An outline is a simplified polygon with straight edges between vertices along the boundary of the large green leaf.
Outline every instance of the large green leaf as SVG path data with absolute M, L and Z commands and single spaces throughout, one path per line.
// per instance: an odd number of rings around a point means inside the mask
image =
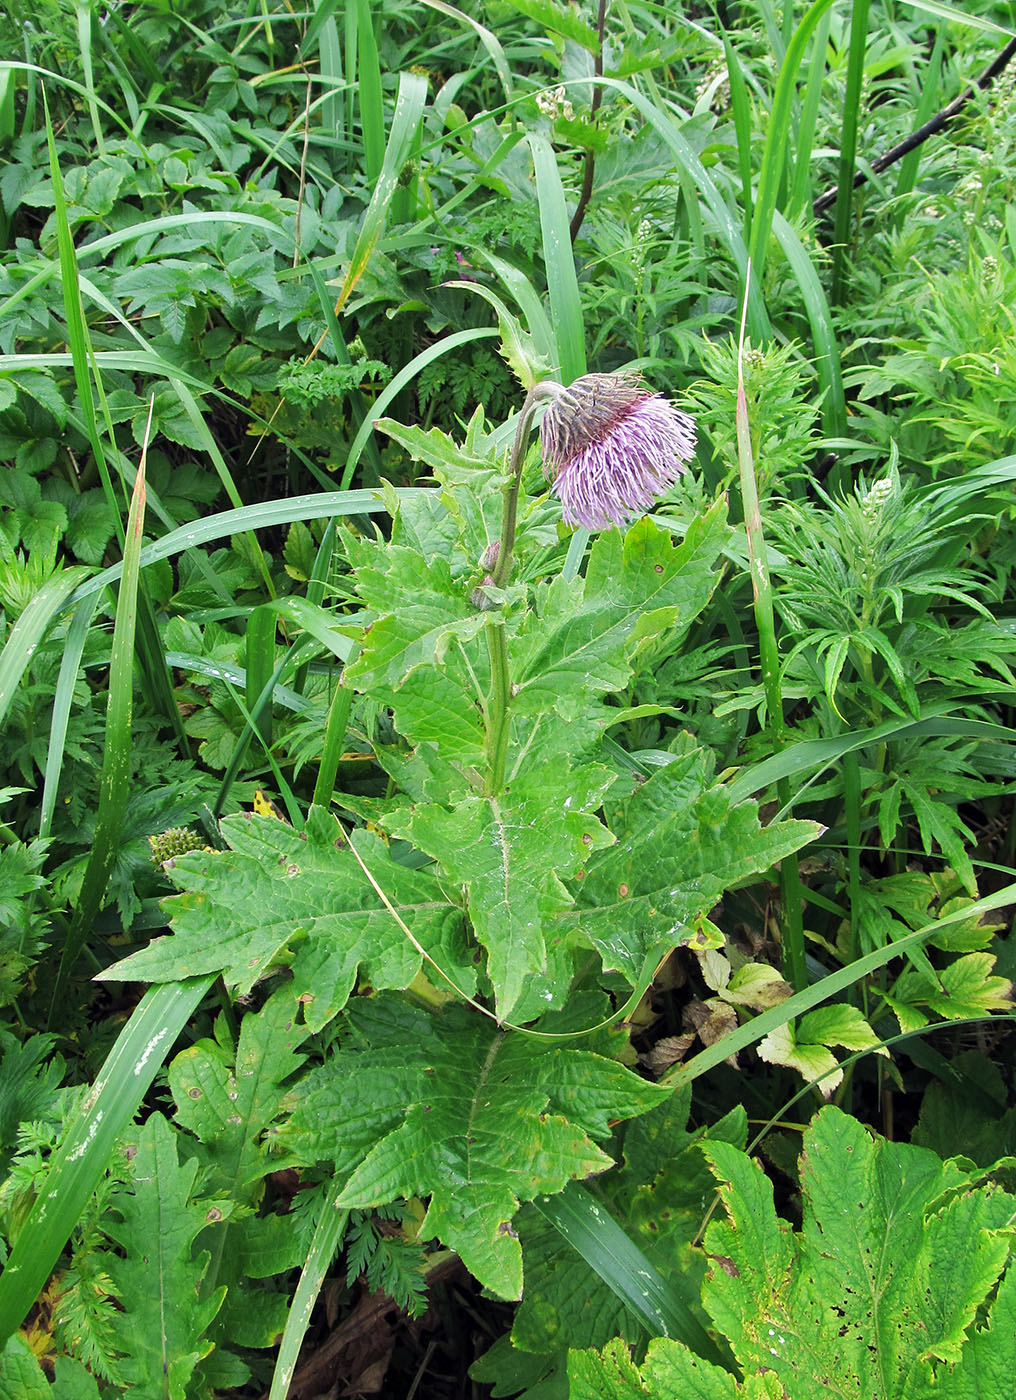
M 431 1197 L 420 1238 L 435 1236 L 457 1251 L 478 1280 L 504 1298 L 519 1297 L 522 1289 L 522 1250 L 511 1224 L 520 1203 L 606 1168 L 611 1160 L 592 1140 L 608 1136 L 611 1120 L 639 1114 L 662 1100 L 668 1091 L 642 1080 L 615 1062 L 592 1052 L 555 1046 L 521 1032 L 503 1032 L 457 1003 L 436 1015 L 392 995 L 357 1002 L 348 1014 L 353 1033 L 340 1050 L 296 1090 L 297 1106 L 282 1139 L 303 1161 L 327 1160 L 349 1177 L 337 1205 L 365 1208 L 416 1195 Z
M 313 807 L 303 833 L 272 816 L 235 816 L 223 820 L 220 830 L 232 849 L 217 853 L 192 853 L 177 859 L 172 874 L 186 892 L 167 901 L 174 931 L 100 974 L 104 979 L 168 982 L 199 973 L 221 972 L 227 985 L 244 995 L 274 964 L 292 962 L 292 998 L 303 1001 L 306 1024 L 317 1031 L 344 1005 L 355 985 L 358 967 L 377 988 L 407 987 L 420 970 L 422 957 L 370 885 L 333 816 Z M 381 839 L 360 831 L 353 838 L 362 857 L 419 943 L 468 990 L 475 981 L 475 969 L 465 949 L 461 912 L 449 903 L 433 875 L 394 863 Z
M 309 1031 L 296 1022 L 294 1002 L 287 988 L 273 995 L 259 1012 L 245 1015 L 241 1023 L 237 1048 L 203 1039 L 177 1055 L 169 1067 L 169 1081 L 176 1104 L 176 1121 L 195 1135 L 190 1150 L 204 1168 L 203 1188 L 207 1194 L 220 1194 L 255 1207 L 262 1196 L 262 1178 L 278 1164 L 268 1156 L 263 1136 L 281 1110 L 284 1082 L 299 1069 L 303 1058 L 295 1052 Z
M 706 1308 L 729 1340 L 746 1375 L 764 1367 L 776 1373 L 786 1393 L 797 1397 L 883 1395 L 909 1400 L 932 1393 L 951 1394 L 930 1384 L 932 1367 L 946 1378 L 945 1364 L 960 1360 L 966 1332 L 1000 1275 L 1009 1252 L 1014 1197 L 991 1185 L 981 1186 L 955 1162 L 944 1162 L 927 1149 L 871 1139 L 862 1125 L 836 1108 L 824 1109 L 805 1133 L 801 1170 L 804 1230 L 797 1236 L 775 1215 L 771 1184 L 755 1163 L 725 1143 L 707 1144 L 704 1150 L 720 1182 L 726 1221 L 714 1221 L 706 1234 L 706 1251 L 724 1264 L 714 1269 L 702 1292 Z
M 498 1016 L 506 1020 L 521 997 L 528 974 L 548 970 L 544 929 L 547 919 L 573 902 L 561 879 L 573 876 L 589 853 L 611 842 L 611 836 L 594 814 L 616 776 L 604 767 L 590 764 L 576 770 L 531 768 L 494 796 L 468 796 L 449 808 L 433 803 L 391 813 L 383 822 L 392 833 L 409 840 L 436 859 L 451 878 L 465 889 L 467 907 L 475 934 L 488 952 L 487 972 L 495 990 Z
M 972 1400 L 1009 1394 L 1016 1355 L 1016 1269 L 1010 1264 L 986 1310 L 1010 1252 L 1015 1199 L 991 1180 L 921 1148 L 872 1139 L 861 1124 L 835 1108 L 825 1108 L 806 1130 L 801 1165 L 804 1228 L 798 1234 L 774 1212 L 772 1185 L 758 1165 L 737 1148 L 721 1141 L 704 1143 L 728 1219 L 715 1219 L 706 1232 L 705 1251 L 712 1265 L 703 1288 L 703 1302 L 720 1331 L 729 1339 L 744 1377 L 742 1382 L 671 1339 L 654 1339 L 642 1368 L 633 1366 L 626 1344 L 615 1342 L 597 1352 L 574 1352 L 569 1359 L 569 1400 L 632 1400 L 636 1397 L 693 1396 L 708 1400 L 852 1400 L 882 1395 L 897 1400 Z
M 446 756 L 477 763 L 483 754 L 484 732 L 477 703 L 483 697 L 460 649 L 486 627 L 484 616 L 469 601 L 470 586 L 463 580 L 453 577 L 449 561 L 441 556 L 427 560 L 418 549 L 399 545 L 380 547 L 368 545 L 349 549 L 357 568 L 358 591 L 368 607 L 380 615 L 367 630 L 358 660 L 346 668 L 344 681 L 393 709 L 399 729 L 414 742 L 435 742 Z
M 691 939 L 698 921 L 737 882 L 760 873 L 816 837 L 821 828 L 809 821 L 788 821 L 761 827 L 755 802 L 732 803 L 726 789 L 713 778 L 714 757 L 710 751 L 693 747 L 690 738 L 683 750 L 635 791 L 608 820 L 617 844 L 591 857 L 577 887 L 576 906 L 560 918 L 578 921 L 584 936 L 598 949 L 607 968 L 618 970 L 634 984 L 648 956 Z
M 560 577 L 536 590 L 533 609 L 509 647 L 511 677 L 517 688 L 512 704 L 513 714 L 526 717 L 553 714 L 561 721 L 603 721 L 599 698 L 626 685 L 632 673 L 628 658 L 633 644 L 670 630 L 687 627 L 708 600 L 715 585 L 717 561 L 727 535 L 723 500 L 690 525 L 685 539 L 679 545 L 648 516 L 637 522 L 624 536 L 613 530 L 601 533 L 591 551 L 585 578 L 568 581 Z M 579 725 L 577 738 L 588 737 L 585 725 Z
M 123 1355 L 117 1367 L 129 1393 L 143 1400 L 185 1400 L 189 1379 L 197 1362 L 211 1350 L 213 1343 L 204 1333 L 222 1304 L 225 1288 L 198 1299 L 209 1256 L 202 1252 L 192 1259 L 192 1244 L 207 1222 L 207 1206 L 190 1199 L 199 1164 L 193 1158 L 182 1166 L 178 1164 L 176 1139 L 162 1114 L 154 1113 L 141 1130 L 138 1148 L 133 1164 L 133 1190 L 118 1194 L 114 1204 L 122 1220 L 105 1228 L 124 1250 L 124 1258 L 110 1258 L 109 1270 L 122 1306 L 117 1325 L 117 1344 Z

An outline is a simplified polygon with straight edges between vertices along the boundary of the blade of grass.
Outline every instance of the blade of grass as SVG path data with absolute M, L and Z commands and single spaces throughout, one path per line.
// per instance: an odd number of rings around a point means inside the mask
M 473 29 L 490 57 L 497 73 L 508 103 L 512 102 L 513 90 L 511 71 L 504 50 L 496 35 L 477 20 L 444 0 L 422 0 L 425 5 Z M 512 112 L 510 119 L 514 125 L 515 118 Z
M 845 261 L 850 240 L 858 125 L 867 45 L 870 0 L 852 0 L 849 56 L 841 133 L 840 154 L 834 224 L 831 298 L 834 305 L 843 301 Z
M 743 349 L 748 296 L 743 303 L 738 359 L 736 418 L 739 472 L 762 673 L 769 727 L 774 748 L 782 748 L 784 741 L 784 716 L 778 643 L 776 637 L 771 581 L 758 497 L 743 376 Z M 797 857 L 793 853 L 780 863 L 780 877 L 783 896 L 783 959 L 786 978 L 799 991 L 807 985 L 803 924 L 802 898 Z M 790 799 L 785 780 L 780 792 L 781 804 Z
M 420 124 L 427 96 L 427 79 L 419 74 L 404 72 L 399 75 L 399 86 L 395 110 L 381 168 L 351 256 L 349 267 L 334 306 L 334 317 L 338 317 L 357 283 L 364 272 L 387 221 L 391 201 L 398 183 L 398 179 Z M 315 357 L 329 332 L 327 327 L 306 358 L 308 363 Z M 347 19 L 357 11 L 349 4 L 346 11 Z
M 105 143 L 97 106 L 92 57 L 92 29 L 94 18 L 94 6 L 91 0 L 76 0 L 74 5 L 80 57 L 85 81 L 86 99 L 98 156 L 104 159 L 106 152 Z
M 792 106 L 798 72 L 811 37 L 833 0 L 816 0 L 806 12 L 791 39 L 779 73 L 768 125 L 756 198 L 749 252 L 754 278 L 761 283 L 765 267 L 777 198 L 792 141 Z
M 695 1353 L 722 1366 L 723 1358 L 691 1306 L 698 1301 L 698 1290 L 680 1270 L 672 1270 L 664 1277 L 616 1221 L 609 1211 L 578 1182 L 571 1182 L 557 1196 L 537 1196 L 533 1203 L 538 1212 L 550 1222 L 587 1264 L 639 1320 L 651 1337 L 664 1336 L 685 1342 Z
M 82 564 L 62 571 L 47 580 L 35 594 L 11 629 L 0 656 L 0 728 L 4 722 L 9 707 L 27 667 L 46 633 L 52 619 L 67 606 L 75 606 L 81 599 L 77 592 L 89 578 L 91 570 Z
M 396 374 L 370 407 L 351 445 L 340 483 L 340 490 L 346 490 L 376 422 L 384 416 L 389 406 L 401 390 L 431 362 L 459 346 L 474 340 L 496 336 L 500 333 L 494 328 L 485 327 L 457 331 L 439 341 L 416 356 Z
M 387 512 L 387 507 L 377 491 L 319 493 L 258 503 L 208 516 L 180 527 L 148 545 L 142 551 L 142 568 L 161 559 L 170 558 L 186 550 L 249 530 L 268 528 L 301 520 L 328 518 L 334 515 L 355 515 Z M 118 562 L 77 586 L 67 601 L 72 605 L 118 580 L 124 566 Z M 75 565 L 77 578 L 88 575 L 88 569 Z M 396 494 L 400 496 L 406 491 L 416 491 L 423 488 L 398 488 Z
M 94 401 L 97 394 L 104 417 L 108 441 L 115 445 L 115 435 L 83 308 L 75 248 L 67 211 L 52 125 L 44 90 L 43 95 L 49 162 L 54 194 L 54 209 L 68 343 L 79 404 L 90 446 L 122 552 L 124 548 L 124 534 L 119 503 L 110 472 Z M 172 684 L 165 664 L 154 611 L 147 589 L 142 582 L 138 601 L 141 625 L 137 640 L 139 659 L 147 677 L 149 694 L 174 730 L 182 754 L 188 753 L 187 740 L 172 691 Z
M 329 708 L 317 777 L 313 797 L 314 805 L 327 808 L 331 803 L 340 761 L 344 750 L 345 738 L 352 701 L 352 690 L 343 685 L 341 676 L 335 688 Z
M 874 745 L 925 737 L 960 737 L 1011 745 L 1013 731 L 1003 724 L 948 716 L 948 710 L 965 708 L 966 700 L 956 699 L 943 704 L 942 713 L 915 721 L 891 720 L 866 730 L 849 732 L 835 738 L 802 740 L 739 772 L 727 787 L 731 802 L 736 802 L 761 792 L 785 778 L 798 778 L 810 773 L 809 785 L 849 753 Z M 786 810 L 803 794 L 803 787 L 795 794 Z
M 245 688 L 246 704 L 251 710 L 268 683 L 275 665 L 277 616 L 266 604 L 252 609 L 247 625 L 245 656 L 246 663 Z M 270 702 L 260 715 L 257 722 L 258 733 L 266 749 L 271 747 L 272 739 L 272 708 Z
M 566 385 L 586 372 L 585 340 L 581 301 L 570 234 L 569 220 L 556 156 L 548 141 L 541 134 L 530 132 L 528 138 L 533 158 L 549 298 L 560 374 Z
M 301 45 L 301 51 L 306 58 L 310 56 L 315 38 L 318 42 L 318 63 L 320 75 L 332 85 L 321 107 L 321 125 L 338 147 L 346 140 L 345 115 L 345 101 L 342 89 L 345 81 L 342 57 L 342 48 L 334 13 L 338 5 L 315 0 L 315 12 Z
M 642 94 L 625 82 L 605 77 L 600 81 L 624 95 L 656 130 L 673 152 L 678 165 L 689 172 L 702 204 L 711 217 L 713 228 L 742 279 L 742 288 L 747 288 L 750 332 L 754 343 L 762 344 L 771 338 L 771 328 L 757 279 L 747 279 L 748 251 L 732 212 L 712 178 L 673 117 L 658 108 Z M 753 238 L 755 233 L 756 208 L 753 223 Z
M 746 242 L 750 240 L 753 205 L 752 190 L 751 140 L 752 134 L 751 112 L 744 78 L 737 55 L 724 29 L 722 36 L 731 95 L 731 107 L 737 144 L 738 164 L 741 186 L 744 215 L 744 237 Z
M 816 127 L 827 63 L 827 49 L 832 13 L 825 12 L 816 30 L 808 73 L 805 81 L 803 106 L 795 140 L 796 152 L 790 196 L 785 213 L 787 221 L 792 223 L 809 206 L 812 189 L 811 162 Z
M 309 639 L 299 639 L 279 662 L 252 706 L 248 708 L 244 703 L 238 689 L 232 685 L 227 675 L 223 673 L 223 681 L 243 718 L 244 724 L 221 780 L 216 800 L 212 807 L 212 816 L 217 819 L 225 810 L 231 789 L 253 738 L 259 734 L 259 725 L 262 715 L 271 705 L 276 687 L 285 674 L 304 659 L 310 648 Z M 292 824 L 301 829 L 303 819 L 286 785 L 270 750 L 265 749 L 266 755 L 276 777 L 278 789 L 287 799 L 287 806 Z
M 794 229 L 779 211 L 774 211 L 773 230 L 800 288 L 812 335 L 812 342 L 819 382 L 824 394 L 822 404 L 823 428 L 827 437 L 845 437 L 847 433 L 847 413 L 840 357 L 833 318 L 822 284 L 809 255 Z
M 928 58 L 922 75 L 915 78 L 917 101 L 914 113 L 913 129 L 918 130 L 928 121 L 936 109 L 940 87 L 945 43 L 945 25 L 940 25 L 937 29 L 931 54 Z M 895 192 L 897 198 L 911 192 L 915 185 L 921 157 L 921 148 L 915 148 L 904 157 L 900 164 Z M 897 228 L 901 225 L 905 215 L 902 209 L 896 215 Z
M 342 1239 L 349 1217 L 349 1211 L 338 1207 L 336 1202 L 345 1185 L 345 1180 L 335 1180 L 330 1185 L 290 1307 L 278 1352 L 268 1400 L 286 1400 L 299 1356 L 302 1341 L 310 1322 L 312 1311 L 326 1273 Z
M 83 650 L 98 601 L 98 594 L 78 605 L 73 615 L 66 635 L 60 669 L 54 693 L 53 709 L 46 758 L 38 834 L 41 839 L 49 838 L 65 750 L 68 723 Z
M 21 1324 L 40 1293 L 105 1170 L 121 1134 L 127 1128 L 177 1038 L 214 979 L 207 977 L 150 987 L 118 1037 L 93 1087 L 82 1101 L 49 1168 L 45 1185 L 20 1231 L 0 1279 L 0 1347 Z
M 66 984 L 100 910 L 119 847 L 129 786 L 134 683 L 133 664 L 142 532 L 144 520 L 147 434 L 130 507 L 124 555 L 124 570 L 119 591 L 110 660 L 107 709 L 95 833 L 80 890 L 67 933 L 53 990 L 49 1018 L 50 1025 L 62 1000 Z
M 357 13 L 357 68 L 355 85 L 358 96 L 366 172 L 369 183 L 373 184 L 380 176 L 385 156 L 385 134 L 380 64 L 373 24 L 372 8 L 369 0 L 355 0 Z

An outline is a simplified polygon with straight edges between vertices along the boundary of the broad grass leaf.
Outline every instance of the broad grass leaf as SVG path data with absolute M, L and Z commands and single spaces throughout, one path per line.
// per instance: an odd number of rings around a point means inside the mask
M 501 1297 L 518 1298 L 522 1287 L 522 1253 L 512 1222 L 520 1203 L 606 1168 L 612 1161 L 593 1141 L 609 1134 L 609 1120 L 637 1115 L 663 1100 L 669 1091 L 640 1079 L 615 1061 L 587 1051 L 551 1045 L 518 1032 L 502 1032 L 458 1003 L 437 1015 L 390 995 L 359 1002 L 349 1011 L 352 1034 L 338 1051 L 297 1090 L 293 1119 L 280 1137 L 303 1161 L 330 1160 L 338 1173 L 351 1174 L 337 1204 L 351 1208 L 367 1208 L 414 1195 L 431 1197 L 420 1238 L 437 1237 L 457 1251 L 473 1274 Z
M 173 933 L 101 973 L 102 979 L 170 982 L 202 972 L 221 972 L 227 985 L 242 995 L 283 958 L 292 965 L 292 998 L 304 1000 L 304 1019 L 311 1030 L 320 1029 L 347 1002 L 361 967 L 376 988 L 408 986 L 420 970 L 421 957 L 374 891 L 347 845 L 335 818 L 321 808 L 312 808 L 303 833 L 271 815 L 226 817 L 219 828 L 232 849 L 214 854 L 197 853 L 178 858 L 171 873 L 186 892 L 169 900 Z M 355 837 L 364 860 L 417 938 L 465 990 L 472 986 L 476 971 L 467 959 L 460 911 L 450 904 L 433 875 L 396 864 L 381 840 L 363 831 Z

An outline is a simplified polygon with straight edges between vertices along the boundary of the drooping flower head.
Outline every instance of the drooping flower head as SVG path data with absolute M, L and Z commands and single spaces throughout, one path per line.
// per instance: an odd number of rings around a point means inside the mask
M 552 479 L 552 490 L 561 499 L 565 522 L 595 530 L 611 525 L 623 526 L 646 511 L 682 474 L 695 449 L 695 422 L 662 396 L 651 391 L 638 376 L 626 374 L 587 374 L 566 387 L 544 383 L 540 386 L 551 399 L 542 419 L 540 431 L 545 470 Z

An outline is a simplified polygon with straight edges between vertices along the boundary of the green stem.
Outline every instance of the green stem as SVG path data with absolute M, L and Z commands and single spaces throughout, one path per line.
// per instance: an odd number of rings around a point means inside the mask
M 509 465 L 509 481 L 505 488 L 499 556 L 493 572 L 493 587 L 503 588 L 509 579 L 513 558 L 515 540 L 518 503 L 526 447 L 534 413 L 540 400 L 555 397 L 561 386 L 552 381 L 541 381 L 529 390 L 518 419 Z
M 492 797 L 504 786 L 510 730 L 509 711 L 511 692 L 506 625 L 502 616 L 489 622 L 487 636 L 491 673 L 491 687 L 487 723 L 485 795 Z M 518 419 L 509 465 L 509 480 L 505 487 L 499 552 L 491 577 L 492 586 L 501 589 L 509 580 L 513 562 L 519 495 L 527 442 L 536 408 L 541 399 L 553 397 L 560 387 L 551 381 L 542 381 L 529 390 Z
M 762 673 L 770 730 L 775 750 L 783 747 L 785 735 L 779 656 L 766 547 L 762 526 L 743 377 L 739 369 L 736 421 L 741 488 Z M 781 861 L 780 876 L 783 911 L 782 935 L 784 972 L 796 991 L 803 991 L 808 986 L 803 927 L 803 896 L 796 854 Z M 781 808 L 790 802 L 789 780 L 783 778 L 777 786 Z

